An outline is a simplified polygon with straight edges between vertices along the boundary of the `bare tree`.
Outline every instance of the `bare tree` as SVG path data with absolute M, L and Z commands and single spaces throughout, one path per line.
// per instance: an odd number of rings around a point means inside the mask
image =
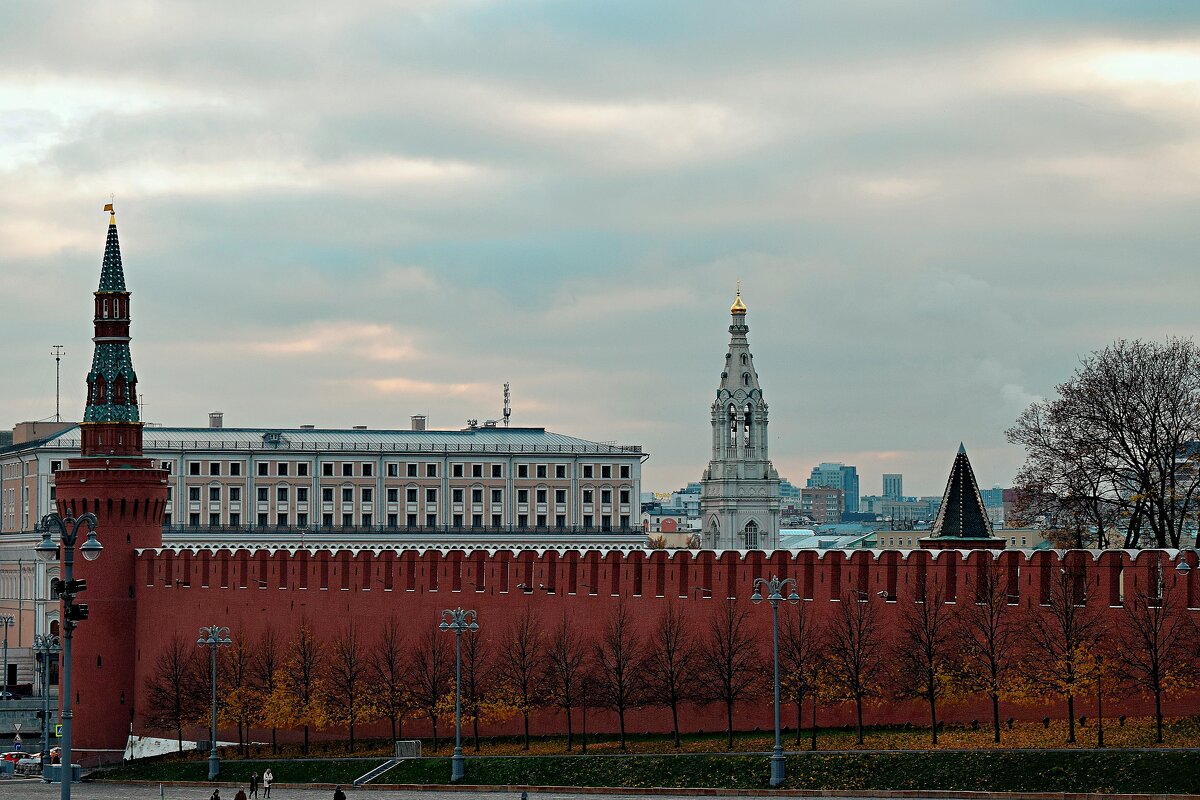
M 438 723 L 440 706 L 450 690 L 455 667 L 446 636 L 435 627 L 431 627 L 419 637 L 408 668 L 408 690 L 416 706 L 422 710 L 431 721 L 433 736 L 433 748 L 436 752 L 439 746 Z
M 588 649 L 575 621 L 564 612 L 550 635 L 546 656 L 546 684 L 554 703 L 565 711 L 568 737 L 566 750 L 571 751 L 574 743 L 573 710 L 579 701 L 580 682 L 586 667 Z
M 542 688 L 541 679 L 546 661 L 544 635 L 540 623 L 529 605 L 525 605 L 523 612 L 502 632 L 496 665 L 497 677 L 512 695 L 523 720 L 523 749 L 528 750 L 530 739 L 530 713 L 542 704 Z
M 311 727 L 321 727 L 326 721 L 321 700 L 323 685 L 322 677 L 325 653 L 323 645 L 313 632 L 306 618 L 301 618 L 295 635 L 289 647 L 286 669 L 283 674 L 283 681 L 292 720 L 303 728 L 302 752 L 306 755 L 309 751 Z
M 1022 637 L 1016 617 L 1015 606 L 1011 605 L 1005 577 L 994 562 L 988 561 L 978 578 L 975 602 L 960 607 L 958 633 L 962 651 L 966 658 L 964 678 L 970 687 L 986 693 L 991 701 L 993 736 L 994 742 L 999 743 L 1001 739 L 999 701 L 1011 669 L 1017 658 Z
M 176 732 L 178 749 L 182 753 L 183 727 L 203 715 L 205 693 L 203 689 L 205 679 L 202 675 L 204 667 L 197 655 L 198 649 L 194 643 L 176 634 L 167 643 L 156 659 L 153 671 L 147 683 L 147 703 L 146 722 L 149 727 L 162 730 L 170 730 Z
M 1163 343 L 1121 340 L 1085 358 L 1071 378 L 1057 387 L 1058 398 L 1033 404 L 1008 433 L 1010 441 L 1026 446 L 1027 460 L 1018 477 L 1019 495 L 1035 507 L 1039 503 L 1058 509 L 1079 528 L 1081 542 L 1085 526 L 1093 528 L 1099 543 L 1105 544 L 1104 532 L 1112 520 L 1124 531 L 1125 547 L 1138 547 L 1150 536 L 1158 547 L 1178 547 L 1185 531 L 1196 522 L 1200 497 L 1200 449 L 1194 444 L 1200 440 L 1200 348 L 1189 339 L 1169 339 Z
M 1028 610 L 1025 633 L 1029 643 L 1026 675 L 1047 693 L 1062 698 L 1067 702 L 1069 742 L 1075 743 L 1075 697 L 1090 686 L 1092 675 L 1093 653 L 1097 641 L 1103 633 L 1103 621 L 1095 609 L 1087 605 L 1087 579 L 1082 567 L 1067 564 L 1051 576 L 1048 604 Z
M 800 745 L 804 701 L 808 698 L 815 699 L 815 693 L 820 680 L 820 664 L 826 658 L 827 632 L 816 620 L 807 603 L 799 603 L 794 614 L 786 611 L 781 616 L 780 635 L 781 685 L 782 699 L 795 704 L 796 712 L 796 744 Z M 814 704 L 813 736 L 815 740 L 815 708 Z
M 727 746 L 733 749 L 734 711 L 735 705 L 758 696 L 762 688 L 763 671 L 762 656 L 748 622 L 748 611 L 737 607 L 732 600 L 711 615 L 706 638 L 702 645 L 702 662 L 699 685 L 702 698 L 708 702 L 719 702 L 725 707 L 727 722 Z
M 325 689 L 328 708 L 326 714 L 331 721 L 348 727 L 350 752 L 354 752 L 356 726 L 360 721 L 369 722 L 376 718 L 378 713 L 374 698 L 369 686 L 369 659 L 355 623 L 351 620 L 347 627 L 333 643 L 328 664 L 328 678 Z
M 928 705 L 931 723 L 931 743 L 936 746 L 938 731 L 938 703 L 948 692 L 952 678 L 951 645 L 954 633 L 953 620 L 945 603 L 942 588 L 938 583 L 927 581 L 913 592 L 901 609 L 901 618 L 893 654 L 894 687 L 897 697 L 923 700 Z
M 232 635 L 232 645 L 225 657 L 219 660 L 220 679 L 219 683 L 224 700 L 221 707 L 222 717 L 236 725 L 238 732 L 238 752 L 248 754 L 246 734 L 254 720 L 256 711 L 261 705 L 261 698 L 253 685 L 253 652 L 243 630 Z
M 632 615 L 623 599 L 611 612 L 594 647 L 594 676 L 597 695 L 597 704 L 615 711 L 619 720 L 620 750 L 627 750 L 625 717 L 628 710 L 642 702 L 644 690 L 644 679 L 643 662 L 645 645 L 637 631 Z
M 408 659 L 404 649 L 404 635 L 398 619 L 393 613 L 385 622 L 378 638 L 368 657 L 371 691 L 383 716 L 389 720 L 391 727 L 391 737 L 393 741 L 402 738 L 404 719 L 412 708 L 412 700 L 405 681 Z
M 272 698 L 278 689 L 278 680 L 283 658 L 281 641 L 274 628 L 269 625 L 263 630 L 252 655 L 251 670 L 255 688 L 262 698 Z M 272 753 L 278 753 L 277 728 L 271 725 Z M 261 721 L 265 716 L 260 708 L 258 717 Z
M 1163 743 L 1163 697 L 1174 687 L 1186 684 L 1194 671 L 1191 657 L 1196 641 L 1194 624 L 1183 615 L 1179 596 L 1163 579 L 1160 561 L 1151 587 L 1139 586 L 1124 604 L 1118 635 L 1118 668 L 1122 679 L 1135 690 L 1153 696 L 1155 705 L 1156 742 Z
M 473 736 L 473 745 L 476 752 L 480 752 L 480 720 L 483 715 L 485 706 L 494 687 L 494 667 L 486 640 L 477 632 L 467 632 L 462 641 L 462 695 L 464 710 L 472 724 Z
M 651 635 L 646 658 L 647 696 L 671 711 L 675 748 L 681 747 L 679 719 L 679 708 L 682 703 L 696 699 L 696 688 L 699 664 L 699 650 L 694 636 L 681 608 L 669 603 L 660 616 Z
M 849 699 L 855 701 L 857 742 L 861 745 L 864 737 L 863 720 L 863 704 L 865 699 L 878 694 L 878 679 L 882 664 L 882 644 L 875 604 L 865 595 L 860 598 L 859 593 L 847 593 L 840 600 L 830 630 L 830 668 Z

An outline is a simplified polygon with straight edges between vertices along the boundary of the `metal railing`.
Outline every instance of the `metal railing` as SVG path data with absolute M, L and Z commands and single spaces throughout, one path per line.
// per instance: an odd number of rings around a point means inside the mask
M 232 440 L 153 440 L 146 436 L 144 442 L 144 453 L 148 456 L 177 451 L 207 450 L 212 451 L 264 451 L 386 453 L 439 454 L 470 453 L 531 454 L 571 455 L 578 454 L 642 454 L 642 445 L 598 444 L 576 445 L 564 444 L 542 445 L 511 443 L 488 444 L 484 443 L 440 444 L 413 442 L 306 442 L 289 440 L 285 437 L 278 441 Z M 76 449 L 81 445 L 78 439 L 59 439 L 54 446 L 66 449 Z
M 384 525 L 362 526 L 298 526 L 163 525 L 163 535 L 201 537 L 217 535 L 229 535 L 269 537 L 299 537 L 330 538 L 367 536 L 410 537 L 449 536 L 486 538 L 498 536 L 535 536 L 549 538 L 563 536 L 646 536 L 641 526 L 620 527 L 584 526 L 391 526 Z

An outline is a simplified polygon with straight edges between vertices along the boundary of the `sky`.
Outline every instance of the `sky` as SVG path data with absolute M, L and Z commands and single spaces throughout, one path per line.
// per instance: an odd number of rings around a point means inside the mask
M 644 490 L 671 490 L 698 478 L 709 457 L 710 412 L 728 339 L 728 309 L 741 279 L 755 361 L 770 411 L 770 456 L 782 475 L 800 484 L 818 461 L 856 464 L 864 494 L 880 493 L 882 472 L 903 472 L 906 494 L 940 494 L 960 440 L 983 486 L 1010 482 L 1024 455 L 1003 436 L 1021 411 L 1071 375 L 1082 356 L 1119 338 L 1196 336 L 1200 274 L 1200 7 L 1190 2 L 710 2 L 706 0 L 454 0 L 59 3 L 4 1 L 0 15 L 0 293 L 5 299 L 0 425 L 54 416 L 54 344 L 63 344 L 63 417 L 80 418 L 91 351 L 90 297 L 99 276 L 110 194 L 114 195 L 133 312 L 133 353 L 148 422 L 203 426 L 214 409 L 232 426 L 405 427 L 414 412 L 447 429 L 501 414 L 503 382 L 512 383 L 513 424 L 645 447 Z

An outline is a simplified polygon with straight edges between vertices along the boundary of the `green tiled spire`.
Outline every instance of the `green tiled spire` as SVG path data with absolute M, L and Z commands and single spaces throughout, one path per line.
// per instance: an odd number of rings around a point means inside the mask
M 84 422 L 95 423 L 115 422 L 124 423 L 138 422 L 140 418 L 137 400 L 137 377 L 132 365 L 129 343 L 129 294 L 126 289 L 116 224 L 114 213 L 110 218 L 99 287 L 95 295 L 95 343 L 92 367 L 87 377 L 88 400 L 84 415 Z M 109 204 L 104 210 L 113 212 Z
M 964 446 L 960 442 L 960 447 L 954 461 L 940 509 L 932 530 L 932 538 L 969 539 L 987 539 L 992 537 L 992 527 Z
M 111 213 L 99 287 L 98 292 L 125 292 L 126 289 L 115 217 L 115 213 Z M 111 212 L 111 203 L 109 208 Z

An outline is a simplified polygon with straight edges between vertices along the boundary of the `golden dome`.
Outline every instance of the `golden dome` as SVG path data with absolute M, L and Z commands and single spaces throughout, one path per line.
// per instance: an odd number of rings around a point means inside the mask
M 742 314 L 746 313 L 747 308 L 742 299 L 739 289 L 736 295 L 735 300 L 731 307 L 731 313 L 738 314 L 738 313 Z

